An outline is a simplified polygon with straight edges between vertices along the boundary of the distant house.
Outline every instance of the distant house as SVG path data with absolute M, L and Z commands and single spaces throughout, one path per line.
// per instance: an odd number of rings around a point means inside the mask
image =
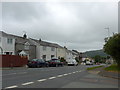
M 57 58 L 62 58 L 66 59 L 66 49 L 63 47 L 59 45 L 57 45 Z
M 0 54 L 13 55 L 15 55 L 15 38 L 13 36 L 2 31 L 0 31 Z
M 23 36 L 24 37 L 14 36 L 15 40 L 16 38 L 15 43 L 15 54 L 18 55 L 23 56 L 27 56 L 29 60 L 35 59 L 36 57 L 36 46 L 32 40 L 28 38 Z
M 58 58 L 60 56 L 61 57 L 60 52 L 58 52 L 61 48 L 58 44 L 55 44 L 55 43 L 50 43 L 50 42 L 42 41 L 41 39 L 39 40 L 32 39 L 33 41 L 35 41 L 37 46 L 36 46 L 36 53 L 38 54 L 36 56 L 38 59 L 43 59 L 47 61 L 53 58 Z M 58 49 L 59 48 L 59 50 Z M 59 47 L 60 47 L 60 48 Z

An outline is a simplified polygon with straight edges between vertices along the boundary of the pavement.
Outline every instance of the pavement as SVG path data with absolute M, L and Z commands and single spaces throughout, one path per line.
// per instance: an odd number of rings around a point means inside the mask
M 91 70 L 87 71 L 94 74 L 98 74 L 102 76 L 116 79 L 120 79 L 120 73 L 116 72 L 113 72 L 104 70 L 105 66 L 103 67 L 98 68 Z

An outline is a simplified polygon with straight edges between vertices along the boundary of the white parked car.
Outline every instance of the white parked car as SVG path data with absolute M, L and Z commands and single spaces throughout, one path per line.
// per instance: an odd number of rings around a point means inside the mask
M 78 64 L 76 60 L 74 59 L 69 59 L 67 62 L 68 66 L 77 66 Z
M 86 61 L 86 65 L 93 65 L 93 63 L 89 61 Z

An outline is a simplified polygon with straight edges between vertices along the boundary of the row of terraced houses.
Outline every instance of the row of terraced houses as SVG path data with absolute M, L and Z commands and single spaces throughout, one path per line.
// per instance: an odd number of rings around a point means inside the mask
M 44 41 L 40 39 L 38 40 L 30 38 L 29 39 L 25 33 L 23 36 L 19 36 L 6 33 L 2 31 L 0 31 L 0 54 L 10 55 L 14 55 L 27 56 L 29 60 L 36 59 L 34 58 L 40 59 L 49 60 L 54 57 L 55 58 L 60 58 L 62 57 L 67 60 L 67 59 L 74 58 L 79 56 L 79 53 L 75 52 L 71 50 L 68 50 L 65 46 L 61 46 L 58 44 Z

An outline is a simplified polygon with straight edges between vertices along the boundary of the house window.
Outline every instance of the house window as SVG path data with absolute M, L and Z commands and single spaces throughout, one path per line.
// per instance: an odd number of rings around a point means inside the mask
M 44 55 L 42 56 L 43 60 L 46 60 L 46 55 Z
M 53 47 L 51 47 L 51 51 L 55 51 L 55 48 Z
M 25 50 L 29 50 L 29 45 L 31 45 L 27 42 L 26 41 L 24 48 Z
M 54 56 L 55 55 L 51 55 L 51 60 Z
M 46 46 L 43 46 L 43 51 L 47 50 L 46 49 Z
M 12 55 L 12 52 L 5 52 L 6 55 Z
M 8 38 L 7 41 L 8 44 L 12 44 L 13 40 L 10 38 Z
M 29 45 L 25 45 L 24 48 L 25 50 L 29 50 Z

